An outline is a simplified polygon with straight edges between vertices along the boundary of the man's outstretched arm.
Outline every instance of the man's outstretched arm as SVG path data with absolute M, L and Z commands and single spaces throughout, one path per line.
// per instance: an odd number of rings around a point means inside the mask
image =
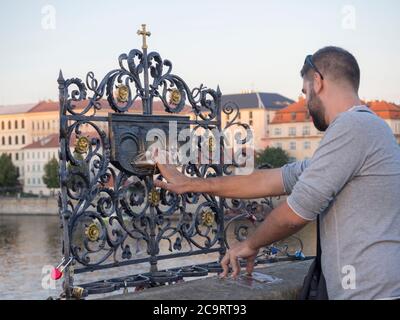
M 157 163 L 159 170 L 166 181 L 155 180 L 155 185 L 175 193 L 179 194 L 191 192 L 198 193 L 205 193 L 226 198 L 241 199 L 255 199 L 270 196 L 279 196 L 285 194 L 281 169 L 275 169 L 255 170 L 252 174 L 243 176 L 230 176 L 211 178 L 206 179 L 202 178 L 190 178 L 178 171 L 174 165 L 162 164 Z

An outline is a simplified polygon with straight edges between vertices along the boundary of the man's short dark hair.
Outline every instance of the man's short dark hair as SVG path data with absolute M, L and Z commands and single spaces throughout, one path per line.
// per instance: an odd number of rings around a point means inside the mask
M 352 54 L 342 48 L 330 46 L 331 47 L 326 47 L 319 50 L 311 57 L 314 64 L 324 77 L 328 77 L 333 81 L 346 81 L 353 87 L 356 92 L 358 92 L 360 81 L 360 69 L 357 61 Z M 301 77 L 308 77 L 311 75 L 311 71 L 316 71 L 306 62 L 301 71 Z

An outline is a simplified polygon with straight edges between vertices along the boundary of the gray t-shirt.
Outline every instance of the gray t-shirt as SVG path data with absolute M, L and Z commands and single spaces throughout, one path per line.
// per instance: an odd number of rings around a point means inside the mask
M 287 199 L 288 205 L 300 216 L 308 220 L 315 220 L 320 213 L 321 227 L 322 269 L 326 280 L 329 299 L 380 299 L 400 297 L 400 149 L 389 126 L 375 114 L 355 111 L 362 110 L 371 110 L 364 106 L 360 106 L 351 111 L 340 113 L 330 125 L 312 159 L 289 164 L 281 168 L 286 193 L 290 195 Z

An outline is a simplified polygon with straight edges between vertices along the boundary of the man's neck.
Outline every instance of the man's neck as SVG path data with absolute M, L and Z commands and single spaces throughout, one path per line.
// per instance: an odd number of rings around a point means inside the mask
M 357 94 L 352 93 L 352 94 L 337 96 L 338 98 L 330 100 L 333 101 L 331 105 L 327 105 L 326 115 L 326 119 L 329 124 L 340 114 L 347 111 L 353 107 L 362 105 L 362 103 Z

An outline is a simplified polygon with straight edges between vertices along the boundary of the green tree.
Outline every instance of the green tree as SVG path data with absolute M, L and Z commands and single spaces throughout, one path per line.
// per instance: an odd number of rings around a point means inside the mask
M 54 189 L 59 187 L 59 165 L 57 160 L 53 157 L 52 159 L 47 162 L 44 168 L 43 182 L 44 182 L 49 189 Z
M 260 151 L 256 153 L 255 161 L 257 166 L 268 164 L 272 166 L 274 168 L 279 168 L 288 163 L 289 161 L 289 156 L 286 151 L 285 151 L 280 148 L 275 148 L 271 147 L 261 151 Z
M 18 170 L 13 164 L 10 156 L 6 154 L 2 154 L 0 157 L 0 192 L 8 192 L 14 190 L 16 190 L 19 185 L 18 179 L 19 175 Z

